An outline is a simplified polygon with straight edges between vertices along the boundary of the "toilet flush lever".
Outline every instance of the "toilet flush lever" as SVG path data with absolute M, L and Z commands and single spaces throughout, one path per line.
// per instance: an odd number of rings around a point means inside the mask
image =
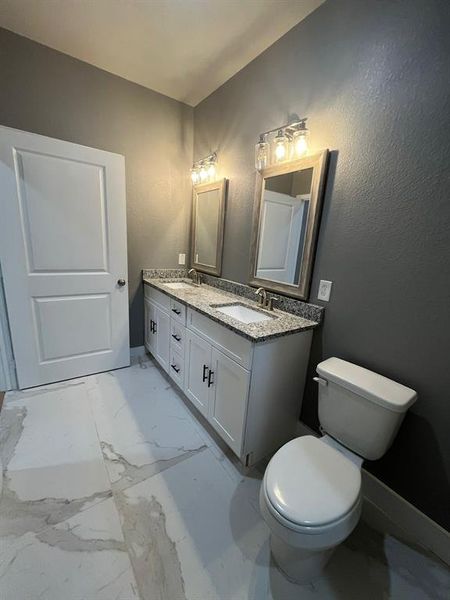
M 326 386 L 328 385 L 328 381 L 319 377 L 314 377 L 313 380 L 319 384 L 319 385 Z

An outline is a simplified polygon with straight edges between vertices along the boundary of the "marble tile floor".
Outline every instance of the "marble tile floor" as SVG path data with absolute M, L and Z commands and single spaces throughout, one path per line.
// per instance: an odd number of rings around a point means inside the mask
M 392 537 L 378 533 L 362 523 L 338 550 L 322 578 L 302 587 L 285 580 L 270 559 L 267 528 L 258 510 L 259 471 L 244 474 L 233 459 L 196 419 L 169 380 L 151 361 L 143 359 L 129 368 L 26 391 L 8 393 L 0 417 L 0 448 L 4 471 L 0 513 L 0 600 L 196 600 L 409 599 L 448 598 L 450 574 L 437 559 Z

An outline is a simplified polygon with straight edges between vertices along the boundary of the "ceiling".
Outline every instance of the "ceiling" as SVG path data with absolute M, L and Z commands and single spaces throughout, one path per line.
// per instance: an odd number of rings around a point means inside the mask
M 129 80 L 193 106 L 205 98 L 320 5 L 325 0 L 0 0 L 0 26 Z

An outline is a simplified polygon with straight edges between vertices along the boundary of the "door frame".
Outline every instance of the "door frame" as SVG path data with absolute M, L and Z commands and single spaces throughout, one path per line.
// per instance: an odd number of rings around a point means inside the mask
M 14 358 L 10 334 L 6 302 L 4 292 L 2 272 L 0 262 L 0 391 L 8 391 L 13 389 L 17 389 L 17 382 L 14 364 Z

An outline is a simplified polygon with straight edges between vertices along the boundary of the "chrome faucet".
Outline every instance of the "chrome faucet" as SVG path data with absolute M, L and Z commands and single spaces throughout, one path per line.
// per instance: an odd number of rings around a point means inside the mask
M 259 296 L 259 298 L 258 302 L 259 306 L 265 309 L 272 311 L 273 309 L 273 302 L 277 298 L 273 296 L 272 295 L 268 296 L 266 290 L 262 287 L 261 287 L 256 290 L 255 294 Z
M 192 279 L 194 284 L 198 286 L 202 285 L 201 284 L 201 281 L 202 275 L 199 273 L 193 268 L 191 268 L 188 272 L 188 276 L 192 275 Z

